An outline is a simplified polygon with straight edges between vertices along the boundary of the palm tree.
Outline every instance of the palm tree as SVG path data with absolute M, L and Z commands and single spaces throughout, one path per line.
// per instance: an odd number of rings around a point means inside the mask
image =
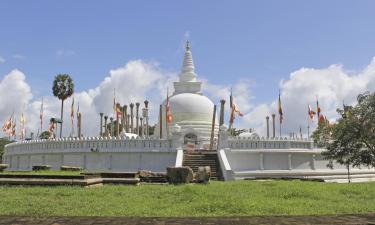
M 54 96 L 61 100 L 61 117 L 60 134 L 60 138 L 62 137 L 63 115 L 63 113 L 64 101 L 74 93 L 74 84 L 72 79 L 69 75 L 65 74 L 58 74 L 55 78 L 54 82 L 53 83 L 53 88 L 52 88 Z

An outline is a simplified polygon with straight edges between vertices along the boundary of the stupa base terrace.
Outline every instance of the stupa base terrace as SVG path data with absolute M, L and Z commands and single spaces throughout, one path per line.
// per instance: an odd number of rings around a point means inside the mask
M 25 170 L 31 170 L 32 166 L 39 165 L 51 165 L 53 170 L 59 170 L 62 165 L 81 167 L 86 171 L 136 172 L 140 170 L 149 170 L 155 172 L 165 172 L 167 167 L 179 167 L 183 165 L 184 156 L 186 152 L 182 132 L 176 129 L 169 139 L 137 138 L 71 138 L 47 140 L 36 140 L 13 143 L 6 146 L 3 161 L 9 165 L 8 170 L 14 171 Z M 327 167 L 328 161 L 321 154 L 324 149 L 315 148 L 312 139 L 263 138 L 255 137 L 231 137 L 225 129 L 221 128 L 216 152 L 220 169 L 224 180 L 261 179 L 285 178 L 296 179 L 316 179 L 331 182 L 348 182 L 348 175 L 352 182 L 375 181 L 375 170 L 367 168 L 351 168 L 335 163 L 333 169 Z M 196 151 L 206 151 L 201 148 Z

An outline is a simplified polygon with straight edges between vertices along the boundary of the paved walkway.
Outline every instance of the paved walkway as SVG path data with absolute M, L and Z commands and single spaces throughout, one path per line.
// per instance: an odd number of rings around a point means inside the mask
M 42 218 L 24 217 L 0 216 L 0 224 L 23 225 L 23 224 L 32 225 L 62 225 L 69 224 L 98 225 L 110 225 L 114 224 L 123 225 L 149 225 L 153 224 L 160 225 L 212 225 L 216 224 L 223 225 L 231 225 L 238 224 L 243 225 L 250 224 L 248 225 L 259 224 L 305 224 L 303 225 L 312 224 L 341 224 L 345 225 L 362 224 L 375 224 L 375 214 L 365 214 L 363 215 L 351 215 L 329 216 L 290 216 L 250 217 L 230 217 L 222 218 L 218 217 L 198 218 L 146 218 L 124 217 L 52 217 Z

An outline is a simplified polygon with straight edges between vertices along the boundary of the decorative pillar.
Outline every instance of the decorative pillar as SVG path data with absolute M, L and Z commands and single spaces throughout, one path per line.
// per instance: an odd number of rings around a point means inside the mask
M 272 118 L 273 128 L 273 138 L 275 138 L 275 114 L 272 114 Z
M 146 127 L 145 131 L 146 133 L 146 137 L 149 137 L 149 118 L 148 111 L 149 113 L 148 104 L 149 104 L 148 100 L 146 100 L 144 101 L 146 112 L 146 118 L 145 116 L 146 120 Z
M 223 99 L 221 100 L 220 101 L 221 105 L 220 109 L 220 113 L 219 126 L 223 125 L 224 123 L 224 112 L 225 100 Z
M 104 122 L 105 120 L 104 124 L 105 123 L 104 127 L 105 129 L 104 136 L 108 136 L 108 132 L 107 125 L 108 116 L 104 116 Z
M 288 164 L 289 170 L 292 170 L 292 154 L 288 154 Z
M 110 123 L 111 121 L 110 126 L 111 137 L 115 136 L 114 135 L 114 131 L 113 133 L 114 130 L 113 128 L 113 124 L 114 118 L 113 117 L 110 117 Z
M 133 127 L 134 123 L 133 124 L 134 110 L 133 112 L 134 108 L 134 104 L 132 102 L 130 105 L 130 121 L 131 119 L 130 124 L 130 132 L 133 133 L 134 133 Z
M 142 137 L 143 137 L 143 130 L 144 132 L 143 125 L 143 119 L 144 118 L 140 117 L 140 124 L 138 134 L 139 135 Z
M 211 132 L 210 145 L 210 149 L 208 150 L 213 150 L 214 146 L 214 132 L 215 128 L 216 112 L 216 105 L 214 105 L 213 113 L 212 122 Z
M 125 132 L 128 133 L 129 131 L 129 127 L 128 112 L 128 106 L 126 105 L 124 105 L 124 119 L 125 123 L 124 121 Z
M 139 134 L 139 108 L 140 104 L 138 101 L 136 104 L 136 132 L 138 136 Z
M 100 137 L 103 136 L 102 127 L 103 129 L 103 115 L 105 114 L 101 113 L 100 114 L 100 136 L 99 134 Z
M 161 140 L 163 136 L 162 134 L 163 134 L 162 130 L 163 126 L 162 111 L 162 104 L 160 105 L 159 114 L 159 134 Z
M 126 118 L 127 118 L 125 112 L 125 106 L 126 106 L 125 104 L 122 108 L 122 121 L 121 119 L 122 123 L 121 125 L 122 125 L 121 131 L 124 132 L 125 132 Z
M 269 116 L 266 116 L 266 122 L 267 134 L 267 138 L 269 138 L 270 137 L 269 132 Z
M 81 138 L 81 126 L 82 122 L 81 124 L 82 117 L 82 114 L 80 113 L 79 112 L 77 116 L 78 118 L 78 138 Z

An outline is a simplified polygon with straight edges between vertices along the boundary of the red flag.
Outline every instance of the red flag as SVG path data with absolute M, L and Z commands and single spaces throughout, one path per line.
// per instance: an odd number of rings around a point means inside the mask
M 166 121 L 167 123 L 171 123 L 172 121 L 172 115 L 170 111 L 170 104 L 169 99 L 169 95 L 167 92 L 167 96 L 166 109 Z
M 280 93 L 279 93 L 278 108 L 279 116 L 280 120 L 280 124 L 282 124 L 283 118 L 283 112 L 281 104 L 281 100 Z
M 315 113 L 316 114 L 312 109 L 312 108 L 309 104 L 308 106 L 308 114 L 311 120 L 315 119 L 314 118 Z

